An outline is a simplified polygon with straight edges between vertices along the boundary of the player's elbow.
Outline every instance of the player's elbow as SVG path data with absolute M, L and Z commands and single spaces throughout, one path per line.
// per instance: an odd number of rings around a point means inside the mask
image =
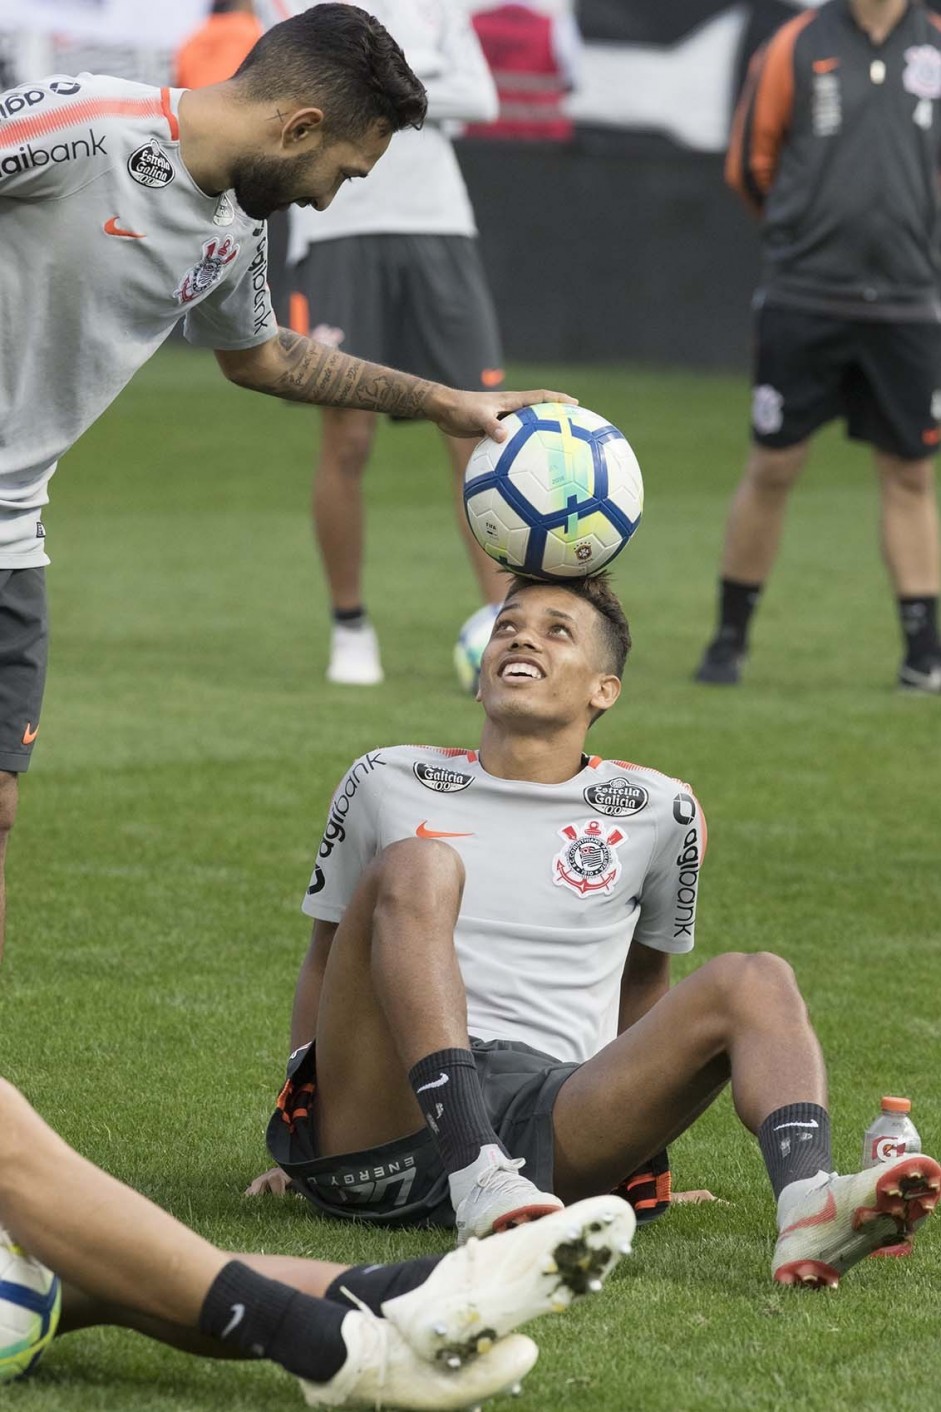
M 248 389 L 256 389 L 265 385 L 265 366 L 267 361 L 263 353 L 257 348 L 247 350 L 215 350 L 215 356 L 220 369 L 227 380 L 237 386 Z M 263 350 L 267 345 L 262 345 Z

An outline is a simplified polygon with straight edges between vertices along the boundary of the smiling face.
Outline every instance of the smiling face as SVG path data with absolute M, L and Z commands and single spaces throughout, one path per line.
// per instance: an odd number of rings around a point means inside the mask
M 386 123 L 376 122 L 360 137 L 331 139 L 324 129 L 322 114 L 315 108 L 295 114 L 285 125 L 275 145 L 245 156 L 235 164 L 232 174 L 232 184 L 239 206 L 253 219 L 266 219 L 275 212 L 294 204 L 311 206 L 320 211 L 326 210 L 345 181 L 367 176 L 389 145 L 391 133 Z
M 592 603 L 564 589 L 546 584 L 513 587 L 500 610 L 482 660 L 479 696 L 489 721 L 497 724 L 535 726 L 554 729 L 576 726 L 585 730 L 597 714 L 613 705 L 620 692 L 620 681 L 612 663 L 604 632 L 604 618 Z

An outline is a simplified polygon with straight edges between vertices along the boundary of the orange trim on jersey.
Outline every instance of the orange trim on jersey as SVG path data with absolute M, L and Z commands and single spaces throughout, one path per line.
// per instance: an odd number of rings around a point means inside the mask
M 792 116 L 794 93 L 794 48 L 799 34 L 816 18 L 817 12 L 811 9 L 782 26 L 753 59 L 745 92 L 737 107 L 726 165 L 726 181 L 751 205 L 755 205 L 754 188 L 764 195 L 770 190 L 777 168 L 779 153 Z
M 298 291 L 292 291 L 289 298 L 289 326 L 291 330 L 300 335 L 309 336 L 310 332 L 310 312 L 308 296 Z
M 162 87 L 160 91 L 161 95 L 161 109 L 169 127 L 171 140 L 178 141 L 180 136 L 179 124 L 171 106 L 170 91 L 168 87 Z
M 64 128 L 80 124 L 92 123 L 95 119 L 110 117 L 146 117 L 158 119 L 166 115 L 160 103 L 155 99 L 132 100 L 124 99 L 86 99 L 40 115 L 35 115 L 4 124 L 0 130 L 0 148 L 10 147 L 47 136 Z
M 941 16 L 931 11 L 925 11 L 926 17 L 935 27 L 941 30 Z
M 594 755 L 589 758 L 587 764 L 587 768 L 596 770 L 603 761 L 601 757 Z

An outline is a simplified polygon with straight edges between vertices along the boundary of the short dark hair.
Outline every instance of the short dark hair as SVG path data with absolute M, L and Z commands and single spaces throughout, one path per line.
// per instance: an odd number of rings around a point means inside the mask
M 630 628 L 622 606 L 612 586 L 609 573 L 601 572 L 590 577 L 545 581 L 516 576 L 512 577 L 506 596 L 535 587 L 549 587 L 563 590 L 590 604 L 601 617 L 600 632 L 606 655 L 606 668 L 622 679 L 627 658 L 632 646 Z
M 393 133 L 407 127 L 421 128 L 428 107 L 425 88 L 411 70 L 399 45 L 378 20 L 354 4 L 325 2 L 271 27 L 257 42 L 234 75 L 247 99 L 258 102 L 280 97 L 323 107 L 326 127 L 333 137 L 358 137 L 377 121 L 385 122 Z

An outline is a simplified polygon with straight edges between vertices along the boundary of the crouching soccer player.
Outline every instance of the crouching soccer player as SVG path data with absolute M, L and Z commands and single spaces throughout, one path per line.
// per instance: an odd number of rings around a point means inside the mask
M 296 992 L 289 1077 L 267 1135 L 278 1169 L 253 1183 L 249 1193 L 282 1189 L 286 1175 L 318 1209 L 340 1217 L 456 1225 L 460 1243 L 611 1189 L 650 1164 L 730 1081 L 737 1114 L 759 1140 L 778 1205 L 779 1236 L 772 1273 L 781 1283 L 835 1284 L 850 1265 L 919 1223 L 938 1201 L 941 1167 L 928 1157 L 909 1158 L 849 1177 L 832 1173 L 825 1073 L 821 1053 L 790 967 L 773 954 L 721 955 L 669 989 L 669 954 L 691 948 L 698 874 L 706 842 L 705 822 L 690 787 L 652 770 L 583 753 L 589 724 L 616 702 L 631 637 L 620 604 L 602 577 L 562 586 L 513 581 L 483 658 L 480 693 L 485 718 L 478 752 L 402 746 L 370 752 L 353 765 L 334 797 L 305 903 L 316 924 Z
M 461 1409 L 515 1385 L 532 1367 L 538 1352 L 531 1339 L 510 1330 L 549 1309 L 564 1310 L 575 1295 L 596 1290 L 621 1255 L 629 1253 L 635 1218 L 629 1206 L 614 1196 L 582 1203 L 546 1221 L 477 1248 L 385 1266 L 354 1268 L 299 1258 L 224 1253 L 76 1153 L 48 1127 L 12 1085 L 0 1079 L 0 1230 L 58 1274 L 64 1285 L 60 1333 L 105 1322 L 131 1328 L 186 1351 L 210 1357 L 269 1358 L 300 1378 L 306 1400 L 311 1406 Z

